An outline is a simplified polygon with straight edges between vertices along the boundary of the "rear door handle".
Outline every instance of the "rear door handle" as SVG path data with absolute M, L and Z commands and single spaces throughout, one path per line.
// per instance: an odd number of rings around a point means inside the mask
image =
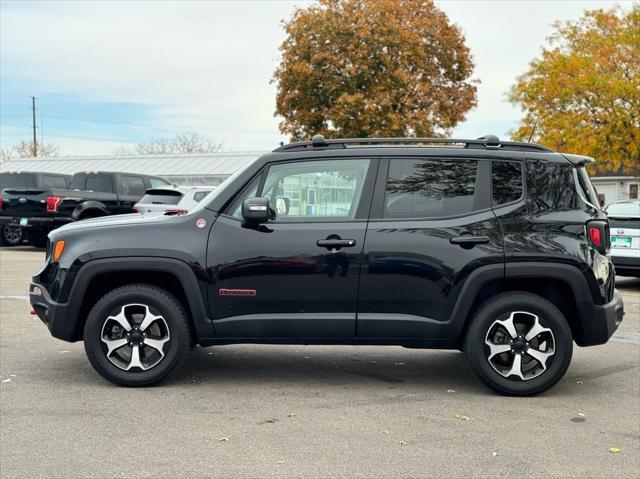
M 491 241 L 488 237 L 482 236 L 461 236 L 457 237 L 454 237 L 449 240 L 451 244 L 455 244 L 457 245 L 471 247 L 477 244 L 487 244 Z
M 345 247 L 354 247 L 356 244 L 356 240 L 352 239 L 323 239 L 316 242 L 317 246 L 326 248 L 332 250 L 339 249 Z

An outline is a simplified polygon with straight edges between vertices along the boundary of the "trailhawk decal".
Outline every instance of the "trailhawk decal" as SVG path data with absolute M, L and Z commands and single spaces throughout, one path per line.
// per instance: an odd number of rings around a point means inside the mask
M 247 296 L 251 297 L 256 296 L 257 292 L 255 289 L 228 289 L 220 288 L 218 292 L 219 296 Z

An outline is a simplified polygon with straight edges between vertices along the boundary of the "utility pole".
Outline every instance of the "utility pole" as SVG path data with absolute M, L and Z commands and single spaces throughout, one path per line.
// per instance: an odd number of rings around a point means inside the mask
M 36 98 L 33 96 L 31 96 L 32 100 L 32 118 L 33 140 L 33 156 L 36 157 L 38 152 L 36 131 L 37 128 L 36 123 Z

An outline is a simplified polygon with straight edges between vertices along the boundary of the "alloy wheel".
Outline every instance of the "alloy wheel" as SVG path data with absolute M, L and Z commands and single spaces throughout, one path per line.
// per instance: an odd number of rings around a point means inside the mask
M 21 243 L 23 238 L 23 232 L 21 227 L 12 225 L 6 225 L 3 232 L 4 238 L 6 242 L 12 245 L 17 245 Z
M 513 311 L 507 319 L 494 321 L 488 329 L 485 340 L 487 360 L 493 369 L 504 377 L 509 378 L 514 376 L 524 381 L 533 379 L 541 375 L 548 369 L 556 351 L 556 344 L 554 335 L 551 329 L 542 326 L 538 316 L 530 312 L 522 311 Z
M 126 304 L 115 314 L 107 317 L 103 324 L 101 335 L 101 340 L 103 344 L 103 351 L 110 362 L 117 367 L 125 371 L 137 370 L 146 371 L 158 365 L 165 356 L 164 348 L 170 339 L 169 328 L 166 321 L 161 315 L 153 314 L 147 304 Z

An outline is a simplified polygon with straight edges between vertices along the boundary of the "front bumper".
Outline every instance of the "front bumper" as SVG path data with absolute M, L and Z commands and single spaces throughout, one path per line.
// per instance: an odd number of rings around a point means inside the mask
M 72 275 L 48 262 L 40 272 L 33 276 L 29 291 L 29 301 L 36 314 L 48 328 L 52 336 L 67 341 L 74 342 L 82 338 L 82 332 L 78 330 L 77 316 L 81 305 L 78 301 L 71 300 L 65 301 L 68 297 L 68 290 L 74 279 Z
M 614 289 L 613 299 L 608 303 L 603 305 L 597 305 L 591 302 L 578 304 L 580 319 L 578 327 L 580 329 L 575 336 L 576 343 L 580 346 L 590 346 L 606 343 L 618 327 L 622 321 L 624 313 L 624 306 L 622 296 Z

